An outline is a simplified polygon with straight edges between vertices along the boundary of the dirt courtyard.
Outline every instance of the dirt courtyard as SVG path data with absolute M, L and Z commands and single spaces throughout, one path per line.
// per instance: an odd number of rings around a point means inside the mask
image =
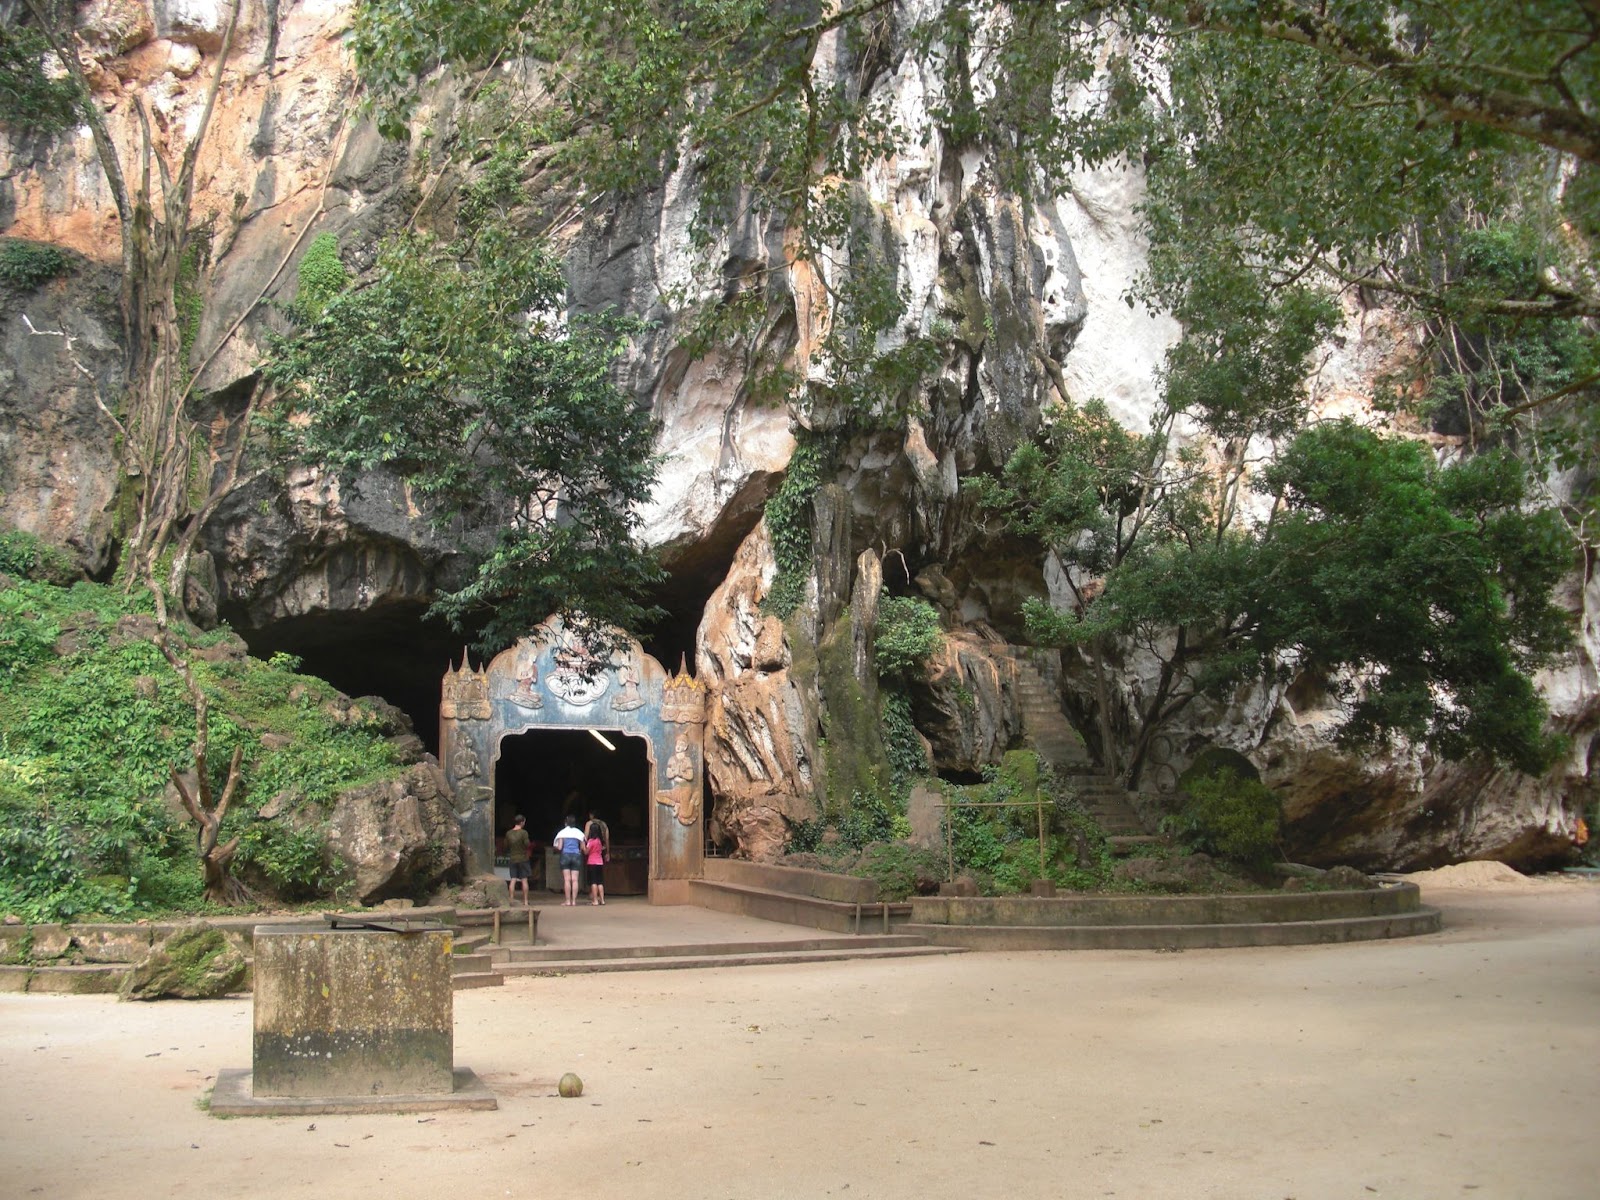
M 1443 934 L 1393 942 L 1262 950 L 973 954 L 914 960 L 521 979 L 456 996 L 456 1063 L 474 1068 L 500 1097 L 497 1113 L 216 1120 L 200 1107 L 217 1069 L 250 1064 L 251 1002 L 120 1004 L 113 998 L 0 995 L 0 1196 L 21 1198 L 310 1197 L 452 1200 L 504 1197 L 928 1198 L 1083 1197 L 1339 1200 L 1365 1197 L 1572 1200 L 1600 1195 L 1595 1133 L 1600 1104 L 1600 885 L 1565 880 L 1516 888 L 1424 889 L 1446 916 Z M 554 1081 L 569 1069 L 586 1081 L 582 1099 L 557 1099 Z

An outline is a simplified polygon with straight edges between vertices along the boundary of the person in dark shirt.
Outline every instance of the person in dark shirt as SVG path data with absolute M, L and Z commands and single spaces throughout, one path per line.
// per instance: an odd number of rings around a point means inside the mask
M 518 815 L 511 830 L 505 835 L 505 854 L 509 861 L 510 877 L 508 881 L 509 902 L 514 904 L 519 882 L 522 890 L 524 908 L 530 905 L 529 883 L 531 872 L 530 861 L 530 839 L 525 827 L 525 816 Z

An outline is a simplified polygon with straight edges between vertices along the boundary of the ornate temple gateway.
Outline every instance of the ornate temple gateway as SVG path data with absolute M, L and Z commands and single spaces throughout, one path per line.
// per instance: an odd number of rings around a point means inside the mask
M 484 874 L 493 870 L 496 827 L 502 823 L 496 804 L 497 768 L 508 739 L 537 730 L 612 732 L 642 739 L 647 748 L 649 784 L 647 802 L 648 894 L 655 903 L 684 903 L 689 880 L 700 875 L 704 848 L 703 773 L 704 688 L 683 669 L 672 676 L 634 640 L 614 630 L 620 648 L 602 660 L 558 617 L 551 617 L 479 670 L 465 658 L 444 675 L 440 719 L 440 757 L 454 789 L 469 874 Z

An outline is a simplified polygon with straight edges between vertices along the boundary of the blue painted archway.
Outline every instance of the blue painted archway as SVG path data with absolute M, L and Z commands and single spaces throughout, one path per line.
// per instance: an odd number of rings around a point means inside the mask
M 591 654 L 580 637 L 558 617 L 551 617 L 479 670 L 466 661 L 447 670 L 442 683 L 440 746 L 445 773 L 452 784 L 470 875 L 491 873 L 494 859 L 494 766 L 502 739 L 538 729 L 617 730 L 645 738 L 649 748 L 651 785 L 649 897 L 655 904 L 687 901 L 687 881 L 700 876 L 704 849 L 703 777 L 704 687 L 683 670 L 672 676 L 634 640 L 615 631 L 619 648 L 603 660 Z

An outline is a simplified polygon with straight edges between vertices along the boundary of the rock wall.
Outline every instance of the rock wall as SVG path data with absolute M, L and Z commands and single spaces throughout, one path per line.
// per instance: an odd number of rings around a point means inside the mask
M 831 368 L 811 353 L 829 322 L 829 272 L 844 269 L 848 255 L 797 264 L 780 222 L 747 213 L 707 249 L 690 243 L 698 193 L 692 166 L 645 194 L 586 212 L 567 228 L 571 307 L 580 312 L 614 306 L 655 322 L 624 364 L 625 382 L 661 422 L 665 467 L 644 531 L 672 571 L 709 580 L 695 656 L 712 694 L 707 751 L 716 838 L 757 858 L 776 853 L 788 823 L 817 816 L 826 763 L 821 732 L 834 701 L 821 684 L 830 590 L 848 600 L 867 549 L 894 588 L 916 587 L 937 604 L 953 638 L 918 714 L 945 770 L 971 772 L 994 760 L 1021 735 L 983 646 L 1020 632 L 1020 603 L 1050 590 L 1038 548 L 996 537 L 975 523 L 959 489 L 962 476 L 1000 465 L 1058 396 L 1102 397 L 1129 428 L 1146 426 L 1156 398 L 1155 372 L 1177 328 L 1121 301 L 1141 261 L 1137 175 L 1113 170 L 1082 173 L 1046 204 L 1007 193 L 982 155 L 948 142 L 927 114 L 940 85 L 909 56 L 892 56 L 873 86 L 908 133 L 907 148 L 855 183 L 855 198 L 908 304 L 901 325 L 879 340 L 882 349 L 929 337 L 944 355 L 919 411 L 845 443 L 835 479 L 850 531 L 801 613 L 785 623 L 761 612 L 775 568 L 760 516 L 802 434 L 837 429 L 841 415 L 817 403 L 774 403 L 753 386 L 753 351 L 729 344 L 692 358 L 681 345 L 687 305 L 764 278 L 771 312 L 761 346 L 822 383 Z M 355 82 L 343 44 L 349 0 L 246 0 L 200 165 L 197 217 L 209 226 L 209 267 L 196 353 L 198 411 L 215 426 L 218 461 L 274 320 L 270 303 L 292 296 L 296 261 L 313 233 L 332 232 L 353 272 L 370 266 L 378 239 L 432 201 L 438 158 L 463 122 L 461 91 L 442 79 L 427 89 L 408 144 L 384 142 L 352 109 Z M 1573 734 L 1572 759 L 1544 780 L 1503 777 L 1470 764 L 1447 766 L 1413 753 L 1357 761 L 1330 748 L 1331 710 L 1293 688 L 1247 693 L 1222 708 L 1195 708 L 1163 744 L 1157 791 L 1209 742 L 1244 751 L 1286 799 L 1292 846 L 1304 858 L 1395 867 L 1498 854 L 1527 865 L 1566 852 L 1594 781 L 1600 583 L 1576 580 L 1570 599 L 1583 641 L 1573 663 L 1544 680 L 1557 720 Z M 0 233 L 56 243 L 83 256 L 70 277 L 8 300 L 0 317 L 0 518 L 72 546 L 91 572 L 111 564 L 115 472 L 107 424 L 94 399 L 114 397 L 121 377 L 113 296 L 117 222 L 86 130 L 52 140 L 0 138 Z M 206 532 L 218 610 L 248 625 L 425 600 L 460 580 L 474 531 L 435 529 L 399 481 L 371 477 L 352 494 L 307 471 L 280 482 L 263 474 L 227 501 Z M 159 146 L 171 157 L 192 125 L 215 60 L 226 7 L 218 0 L 96 0 L 84 10 L 96 98 L 121 146 L 135 145 L 137 101 L 151 113 Z M 1363 386 L 1393 340 L 1380 314 L 1352 314 L 1352 326 L 1316 381 L 1317 403 L 1328 413 L 1362 411 Z M 1124 663 L 1117 696 L 1125 708 L 1149 685 L 1147 663 Z M 1088 676 L 1066 663 L 1063 703 L 1082 712 Z M 846 71 L 843 44 L 825 42 L 819 71 Z M 542 195 L 539 214 L 559 211 L 566 197 Z M 898 9 L 902 33 L 919 5 Z

